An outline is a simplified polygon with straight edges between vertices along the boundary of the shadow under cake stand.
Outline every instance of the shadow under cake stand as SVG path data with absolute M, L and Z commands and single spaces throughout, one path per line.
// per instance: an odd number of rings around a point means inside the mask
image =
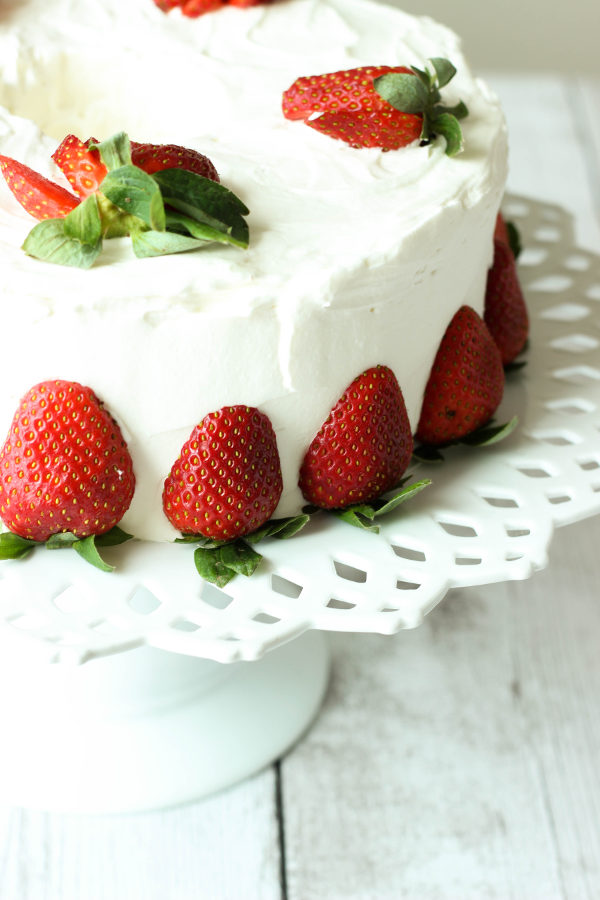
M 135 811 L 168 806 L 208 795 L 257 771 L 285 753 L 309 726 L 322 702 L 330 672 L 326 631 L 393 633 L 416 626 L 450 589 L 527 577 L 545 565 L 554 528 L 600 512 L 600 257 L 574 247 L 570 219 L 560 208 L 510 196 L 504 213 L 519 225 L 525 248 L 519 268 L 533 323 L 526 367 L 509 375 L 499 422 L 518 414 L 520 427 L 501 444 L 482 449 L 450 448 L 442 465 L 419 465 L 418 475 L 434 482 L 406 506 L 381 519 L 379 534 L 361 531 L 325 514 L 318 514 L 294 540 L 265 542 L 263 563 L 252 578 L 236 577 L 223 591 L 201 580 L 194 569 L 192 546 L 132 542 L 103 552 L 119 569 L 111 575 L 93 569 L 72 552 L 36 552 L 25 561 L 3 562 L 0 568 L 0 714 L 4 726 L 0 752 L 0 789 L 6 802 L 35 808 L 77 812 Z

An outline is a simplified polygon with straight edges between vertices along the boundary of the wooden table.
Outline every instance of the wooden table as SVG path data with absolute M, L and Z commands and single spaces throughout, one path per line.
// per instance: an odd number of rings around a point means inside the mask
M 600 898 L 600 516 L 557 532 L 548 568 L 527 582 L 499 584 L 452 593 L 417 630 L 392 636 L 333 635 L 334 672 L 322 712 L 311 732 L 282 762 L 218 796 L 180 808 L 139 815 L 91 818 L 38 813 L 0 807 L 0 900 L 320 900 L 580 900 Z M 600 81 L 573 77 L 488 75 L 503 100 L 512 136 L 510 191 L 557 204 L 574 214 L 578 245 L 600 252 Z

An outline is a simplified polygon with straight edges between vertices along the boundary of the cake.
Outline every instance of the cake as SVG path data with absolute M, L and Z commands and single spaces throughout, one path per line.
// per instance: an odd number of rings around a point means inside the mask
M 138 141 L 174 143 L 199 150 L 213 161 L 223 182 L 248 206 L 251 238 L 248 250 L 215 244 L 200 252 L 136 260 L 126 239 L 107 240 L 102 257 L 89 271 L 55 266 L 28 257 L 20 247 L 33 222 L 0 179 L 0 243 L 4 381 L 0 396 L 0 434 L 6 434 L 20 399 L 35 383 L 57 378 L 88 385 L 116 418 L 133 459 L 137 488 L 121 526 L 137 538 L 167 542 L 179 536 L 164 514 L 161 500 L 164 481 L 195 425 L 213 410 L 240 404 L 258 408 L 272 422 L 280 458 L 283 488 L 275 517 L 296 515 L 305 503 L 297 481 L 306 450 L 339 397 L 358 374 L 374 366 L 390 367 L 399 382 L 412 430 L 416 429 L 431 367 L 449 322 L 463 305 L 483 314 L 486 280 L 493 256 L 492 237 L 506 180 L 507 144 L 504 118 L 496 97 L 470 71 L 457 37 L 444 26 L 368 0 L 282 0 L 241 10 L 233 6 L 190 20 L 176 10 L 166 15 L 149 0 L 107 0 L 74 4 L 69 0 L 25 0 L 0 11 L 0 154 L 18 159 L 57 182 L 61 177 L 50 157 L 66 133 L 103 138 L 122 130 Z M 298 77 L 375 64 L 425 67 L 432 57 L 450 58 L 458 71 L 448 90 L 449 102 L 465 101 L 470 112 L 463 122 L 464 150 L 455 157 L 446 156 L 443 139 L 387 153 L 377 148 L 356 149 L 282 116 L 281 95 Z

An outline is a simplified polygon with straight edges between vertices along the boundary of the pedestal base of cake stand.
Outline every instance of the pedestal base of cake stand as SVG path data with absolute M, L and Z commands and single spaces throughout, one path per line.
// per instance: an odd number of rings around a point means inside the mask
M 19 658 L 7 641 L 0 654 L 0 715 L 3 727 L 0 748 L 0 795 L 5 803 L 60 812 L 106 813 L 139 811 L 169 806 L 197 799 L 226 787 L 260 770 L 286 752 L 310 725 L 321 703 L 328 680 L 329 652 L 323 633 L 310 631 L 256 661 L 223 664 L 143 646 L 77 666 L 37 664 Z

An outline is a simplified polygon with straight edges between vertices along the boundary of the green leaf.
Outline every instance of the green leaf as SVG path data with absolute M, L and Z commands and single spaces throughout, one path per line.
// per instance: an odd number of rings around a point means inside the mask
M 245 541 L 251 544 L 255 544 L 267 537 L 274 537 L 280 539 L 289 539 L 298 533 L 308 522 L 311 517 L 307 514 L 303 514 L 297 516 L 280 519 L 271 519 L 263 526 L 244 537 Z
M 76 552 L 87 562 L 104 572 L 111 572 L 116 568 L 107 564 L 101 557 L 96 546 L 96 535 L 90 535 L 90 536 L 77 541 L 72 545 Z
M 505 223 L 508 235 L 509 244 L 515 258 L 517 260 L 522 251 L 522 245 L 519 231 L 516 225 L 511 220 Z
M 446 113 L 454 116 L 455 118 L 460 119 L 465 118 L 469 113 L 468 108 L 464 102 L 460 101 L 459 103 L 451 107 L 441 105 L 437 106 L 435 110 L 436 114 Z
M 62 549 L 71 547 L 81 539 L 69 532 L 59 532 L 49 537 L 45 542 L 46 548 L 50 550 Z
M 446 154 L 451 157 L 456 155 L 461 151 L 463 144 L 462 131 L 458 120 L 452 115 L 448 113 L 444 113 L 432 119 L 431 128 L 436 135 L 440 135 L 444 137 L 446 141 Z
M 35 541 L 26 539 L 11 532 L 4 532 L 0 534 L 0 560 L 15 559 L 23 558 L 29 554 L 40 543 Z
M 243 217 L 250 212 L 243 202 L 231 191 L 219 183 L 179 168 L 174 168 L 156 172 L 153 177 L 160 187 L 164 202 L 193 219 L 230 235 L 243 247 L 248 246 L 249 234 L 247 224 Z
M 504 365 L 504 370 L 505 374 L 509 374 L 513 372 L 519 371 L 524 368 L 527 364 L 527 360 L 514 360 Z
M 375 516 L 385 515 L 395 509 L 403 503 L 412 498 L 432 483 L 430 479 L 423 479 L 404 487 L 393 496 L 385 501 L 376 511 Z
M 243 243 L 232 237 L 229 231 L 223 231 L 214 227 L 195 220 L 190 217 L 167 208 L 166 213 L 166 224 L 167 230 L 180 233 L 187 233 L 198 240 L 205 242 L 220 242 L 246 248 L 247 242 Z
M 65 236 L 77 240 L 93 248 L 100 248 L 102 237 L 102 224 L 96 196 L 91 195 L 78 205 L 63 219 Z
M 84 243 L 78 239 L 67 235 L 65 231 L 65 219 L 59 218 L 46 220 L 38 223 L 31 231 L 25 240 L 22 248 L 28 255 L 47 262 L 85 269 L 90 268 L 101 251 L 101 240 L 95 245 Z
M 457 71 L 453 64 L 448 59 L 435 57 L 430 59 L 430 61 L 436 73 L 438 87 L 442 88 L 452 80 Z
M 248 577 L 253 574 L 263 557 L 242 540 L 237 540 L 212 549 L 201 547 L 196 548 L 194 555 L 194 561 L 198 572 L 203 579 L 220 587 L 224 587 L 237 573 Z
M 444 457 L 437 447 L 426 445 L 420 445 L 413 448 L 413 458 L 420 462 L 431 463 L 439 463 L 444 461 Z
M 126 213 L 140 219 L 150 228 L 155 231 L 164 231 L 166 226 L 165 210 L 160 190 L 154 178 L 136 166 L 129 164 L 113 170 L 109 172 L 100 185 L 100 190 L 113 204 Z
M 133 251 L 137 258 L 146 258 L 196 250 L 208 246 L 208 242 L 198 240 L 189 236 L 167 231 L 136 231 L 131 234 Z
M 379 527 L 373 524 L 370 518 L 363 515 L 355 507 L 351 507 L 341 510 L 330 510 L 335 516 L 353 526 L 368 531 L 375 533 L 379 533 Z
M 374 79 L 373 85 L 378 94 L 396 109 L 402 112 L 413 114 L 422 114 L 427 107 L 429 100 L 428 90 L 422 80 L 406 73 L 389 73 Z
M 472 446 L 489 446 L 499 442 L 509 436 L 515 429 L 518 423 L 518 417 L 514 416 L 509 422 L 498 426 L 487 427 L 483 427 L 474 432 L 470 435 L 465 436 L 460 443 Z
M 131 146 L 129 138 L 125 132 L 119 132 L 105 141 L 98 143 L 90 143 L 89 149 L 97 149 L 103 162 L 109 171 L 131 164 Z
M 114 526 L 111 530 L 100 535 L 96 536 L 96 546 L 101 547 L 117 546 L 133 539 L 133 536 L 127 533 L 117 526 Z

